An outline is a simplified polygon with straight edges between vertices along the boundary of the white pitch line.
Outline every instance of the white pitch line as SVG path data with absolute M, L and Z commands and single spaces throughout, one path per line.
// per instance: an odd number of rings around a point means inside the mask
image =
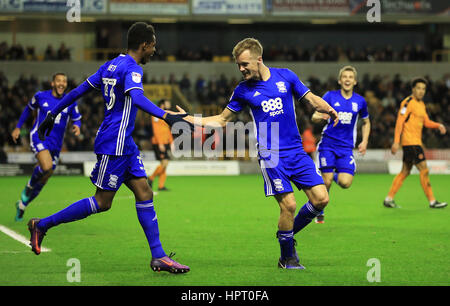
M 30 244 L 29 246 L 30 240 L 25 237 L 6 227 L 0 224 L 0 231 L 14 239 L 31 248 Z M 51 250 L 51 249 L 43 247 L 41 247 L 41 252 L 50 252 Z

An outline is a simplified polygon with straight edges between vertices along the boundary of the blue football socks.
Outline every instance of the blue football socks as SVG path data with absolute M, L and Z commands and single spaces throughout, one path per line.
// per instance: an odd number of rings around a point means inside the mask
M 147 238 L 152 255 L 153 258 L 160 258 L 166 256 L 166 254 L 163 249 L 159 237 L 159 230 L 156 212 L 155 212 L 153 204 L 153 199 L 148 201 L 136 202 L 136 208 L 138 219 L 141 225 Z
M 323 212 L 322 210 L 318 210 L 308 201 L 299 211 L 297 215 L 294 220 L 294 228 L 293 230 L 294 234 L 295 234 L 300 231 L 305 227 L 316 217 Z
M 81 200 L 74 203 L 62 210 L 48 217 L 44 218 L 40 220 L 37 226 L 39 230 L 45 232 L 52 227 L 58 225 L 62 223 L 66 223 L 71 222 L 85 218 L 92 214 L 99 212 L 99 207 L 95 197 L 90 197 Z
M 284 260 L 290 257 L 294 257 L 293 250 L 294 246 L 293 235 L 294 235 L 293 230 L 287 231 L 282 231 L 278 230 L 277 235 L 279 241 L 281 253 L 281 259 Z

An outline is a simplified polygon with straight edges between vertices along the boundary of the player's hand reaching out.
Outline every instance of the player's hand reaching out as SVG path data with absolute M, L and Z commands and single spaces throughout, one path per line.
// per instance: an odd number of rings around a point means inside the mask
M 442 124 L 440 124 L 438 130 L 439 128 L 439 130 L 442 136 L 443 135 L 446 133 L 446 127 Z
M 20 134 L 20 129 L 18 128 L 16 128 L 12 131 L 11 136 L 13 140 L 15 144 L 16 142 L 17 144 L 17 139 L 19 138 Z
M 336 110 L 331 107 L 330 108 L 328 112 L 328 116 L 329 115 L 332 121 L 334 121 L 333 126 L 333 127 L 337 125 L 339 121 L 338 112 L 337 114 Z
M 172 111 L 166 110 L 166 114 L 163 116 L 163 120 L 171 126 L 175 124 L 176 123 L 181 122 L 186 123 L 192 133 L 194 131 L 194 127 L 193 124 L 186 120 L 185 119 L 186 115 L 187 117 L 188 115 L 181 107 L 177 106 L 178 112 L 174 112 Z

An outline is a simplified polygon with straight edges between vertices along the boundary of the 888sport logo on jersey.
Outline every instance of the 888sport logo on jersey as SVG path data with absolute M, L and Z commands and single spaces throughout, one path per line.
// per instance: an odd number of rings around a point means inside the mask
M 283 110 L 283 106 L 282 99 L 278 97 L 274 99 L 265 100 L 261 102 L 261 106 L 263 111 L 267 113 L 272 117 L 284 113 Z

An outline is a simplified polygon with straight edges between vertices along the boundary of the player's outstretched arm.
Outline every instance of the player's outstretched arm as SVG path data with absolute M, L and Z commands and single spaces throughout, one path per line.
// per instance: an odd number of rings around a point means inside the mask
M 14 130 L 12 131 L 11 136 L 15 144 L 16 142 L 17 144 L 17 139 L 19 138 L 20 134 L 20 130 L 22 126 L 28 119 L 32 111 L 28 105 L 27 105 L 22 113 L 16 126 Z
M 358 152 L 364 155 L 365 154 L 367 149 L 368 143 L 371 127 L 370 119 L 369 118 L 365 118 L 364 120 L 363 118 L 362 131 L 362 140 L 360 144 L 358 146 Z
M 46 117 L 43 122 L 39 125 L 38 130 L 38 135 L 41 140 L 45 140 L 45 137 L 49 135 L 53 127 L 56 116 L 63 110 L 73 103 L 79 98 L 94 88 L 86 81 L 80 85 L 76 88 L 71 91 L 66 95 L 64 97 L 52 110 L 48 112 Z
M 227 108 L 225 108 L 222 112 L 221 114 L 213 116 L 206 117 L 202 117 L 200 118 L 189 115 L 187 115 L 184 119 L 190 123 L 195 125 L 199 125 L 203 127 L 207 126 L 213 128 L 221 127 L 225 127 L 227 122 L 233 121 L 232 120 L 234 116 L 233 112 L 231 111 Z M 182 108 L 177 105 L 176 107 L 181 114 L 186 114 L 186 113 Z
M 337 125 L 338 121 L 339 121 L 337 112 L 324 100 L 320 97 L 310 92 L 308 92 L 305 96 L 306 100 L 313 106 L 316 111 L 317 112 L 326 114 L 330 116 L 330 117 L 334 122 L 333 126 Z
M 132 99 L 132 101 L 137 107 L 153 116 L 157 117 L 163 120 L 171 126 L 178 122 L 184 123 L 188 126 L 191 131 L 193 131 L 193 125 L 188 122 L 188 121 L 183 118 L 187 116 L 186 112 L 182 113 L 167 112 L 158 107 L 147 98 L 145 96 L 141 89 L 132 89 L 129 93 Z

